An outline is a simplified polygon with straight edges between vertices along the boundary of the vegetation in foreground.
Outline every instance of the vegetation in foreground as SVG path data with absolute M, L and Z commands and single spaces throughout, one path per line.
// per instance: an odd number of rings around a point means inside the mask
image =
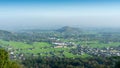
M 21 64 L 19 64 L 15 62 L 14 62 L 11 60 L 9 58 L 8 52 L 3 49 L 0 49 L 0 60 L 1 58 L 0 63 L 0 68 L 24 68 L 22 67 L 27 68 L 119 68 L 120 66 L 120 57 L 113 57 L 105 58 L 95 57 L 83 59 L 81 58 L 72 58 L 74 59 L 68 58 L 60 58 L 56 56 L 50 57 L 30 57 L 25 60 L 21 61 Z
M 17 63 L 13 61 L 12 62 L 9 58 L 9 56 L 8 52 L 3 49 L 0 49 L 0 68 L 21 68 L 21 66 Z
M 102 58 L 98 57 L 86 58 L 85 59 L 81 58 L 73 58 L 75 59 L 70 58 L 66 58 L 52 57 L 35 57 L 37 58 L 33 57 L 35 58 L 29 58 L 24 61 L 22 61 L 22 64 L 26 66 L 26 68 L 31 68 L 29 67 L 36 68 L 119 68 L 120 67 L 119 63 L 120 65 L 120 57 L 116 57 Z

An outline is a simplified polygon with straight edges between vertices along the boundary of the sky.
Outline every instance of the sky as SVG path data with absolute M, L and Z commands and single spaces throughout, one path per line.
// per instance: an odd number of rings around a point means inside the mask
M 88 27 L 120 27 L 120 1 L 118 0 L 0 0 L 0 29 L 14 29 L 31 28 L 51 28 L 63 26 L 67 26 Z

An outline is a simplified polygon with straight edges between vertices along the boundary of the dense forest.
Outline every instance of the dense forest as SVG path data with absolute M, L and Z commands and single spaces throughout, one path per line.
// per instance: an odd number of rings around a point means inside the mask
M 24 61 L 21 62 L 28 68 L 32 67 L 35 68 L 119 68 L 120 66 L 120 57 L 113 57 L 105 58 L 95 57 L 83 59 L 79 58 L 69 59 L 71 58 L 66 58 L 52 57 L 39 57 L 35 58 L 29 58 Z

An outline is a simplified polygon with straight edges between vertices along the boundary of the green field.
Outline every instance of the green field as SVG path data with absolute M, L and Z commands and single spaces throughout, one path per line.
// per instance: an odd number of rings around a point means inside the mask
M 71 48 L 72 47 L 62 48 L 53 48 L 53 45 L 46 42 L 34 42 L 33 44 L 29 44 L 21 42 L 10 41 L 6 41 L 0 40 L 0 45 L 4 47 L 5 48 L 9 48 L 10 46 L 13 50 L 20 49 L 19 51 L 15 51 L 16 54 L 22 53 L 27 55 L 30 54 L 38 55 L 39 54 L 42 56 L 53 56 L 49 53 L 51 52 L 55 54 L 54 55 L 61 57 L 61 55 L 60 51 L 64 51 L 63 54 L 65 57 L 70 58 L 74 58 L 81 57 L 82 58 L 89 57 L 91 56 L 87 54 L 79 55 L 75 55 L 69 52 Z M 120 42 L 115 43 L 105 44 L 101 43 L 101 44 L 97 41 L 91 41 L 87 42 L 87 43 L 91 43 L 87 46 L 94 48 L 100 48 L 114 46 L 119 46 L 120 44 Z M 76 42 L 76 43 L 81 45 L 86 46 L 86 44 L 85 42 Z

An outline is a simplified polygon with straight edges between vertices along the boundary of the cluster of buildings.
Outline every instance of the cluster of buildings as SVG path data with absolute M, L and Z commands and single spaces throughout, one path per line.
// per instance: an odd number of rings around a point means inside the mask
M 55 42 L 51 44 L 55 45 L 54 48 L 63 48 L 76 46 L 76 44 L 72 42 Z
M 81 55 L 86 53 L 87 54 L 94 56 L 108 57 L 111 56 L 120 56 L 120 46 L 116 47 L 108 47 L 104 48 L 106 47 L 102 48 L 92 48 L 88 46 L 79 46 L 75 49 L 73 49 L 70 51 L 74 54 L 78 54 Z

